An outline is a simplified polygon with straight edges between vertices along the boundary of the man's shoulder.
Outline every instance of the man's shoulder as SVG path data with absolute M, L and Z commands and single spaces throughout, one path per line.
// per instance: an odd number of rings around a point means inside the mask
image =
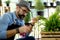
M 7 12 L 9 13 L 4 13 L 1 17 L 1 18 L 5 17 L 4 18 L 8 17 L 7 18 L 11 19 L 13 14 L 12 12 Z
M 3 14 L 6 15 L 10 17 L 13 15 L 13 12 L 10 12 Z
M 4 13 L 7 15 L 13 15 L 13 12 L 7 12 L 9 13 Z

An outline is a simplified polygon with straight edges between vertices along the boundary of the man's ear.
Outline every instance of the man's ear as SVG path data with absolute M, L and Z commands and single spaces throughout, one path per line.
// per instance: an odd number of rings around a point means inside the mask
M 16 9 L 19 9 L 19 6 L 16 6 Z
M 20 8 L 19 10 L 19 6 L 16 6 L 16 11 L 19 12 Z

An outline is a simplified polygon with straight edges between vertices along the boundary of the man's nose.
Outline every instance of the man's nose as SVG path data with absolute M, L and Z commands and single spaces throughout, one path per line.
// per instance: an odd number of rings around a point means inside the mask
M 26 14 L 22 14 L 26 16 L 28 14 L 24 13 Z

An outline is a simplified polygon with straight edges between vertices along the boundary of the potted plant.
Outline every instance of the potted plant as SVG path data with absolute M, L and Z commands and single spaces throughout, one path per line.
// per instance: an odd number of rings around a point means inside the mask
M 51 31 L 55 32 L 56 31 L 60 31 L 59 27 L 60 29 L 60 20 L 59 19 L 60 15 L 59 17 L 57 12 L 54 12 L 56 13 L 49 17 L 49 18 L 46 22 L 46 23 L 45 27 L 46 25 L 45 29 L 47 31 Z
M 44 2 L 45 7 L 47 7 L 47 2 Z
M 57 0 L 52 0 L 54 2 Z
M 30 21 L 30 11 L 24 19 L 26 24 L 27 23 Z
M 52 8 L 54 4 L 54 3 L 52 1 L 50 4 Z
M 52 0 L 51 4 L 50 2 L 51 7 L 54 7 L 54 2 L 57 0 Z
M 60 12 L 60 6 L 57 6 L 56 11 L 54 14 L 49 17 L 50 18 L 46 20 L 45 23 L 45 28 L 43 32 L 41 32 L 42 38 L 44 40 L 45 37 L 47 40 L 50 38 L 50 40 L 52 40 L 52 38 L 57 38 L 57 40 L 60 36 L 60 14 L 59 16 Z
M 8 7 L 10 3 L 10 0 L 8 0 L 5 2 Z
M 44 8 L 44 4 L 40 1 L 42 0 L 36 0 L 35 3 L 35 9 L 37 10 L 37 14 L 41 16 L 43 16 L 43 12 L 45 7 Z
M 55 13 L 50 16 L 45 22 L 45 27 L 46 25 L 45 30 L 46 31 L 58 31 L 57 28 L 57 26 L 60 31 L 59 27 L 60 27 L 59 23 L 60 25 L 60 14 L 59 16 L 60 10 L 60 6 L 57 6 L 56 9 Z M 55 30 L 55 28 L 56 28 L 56 29 Z

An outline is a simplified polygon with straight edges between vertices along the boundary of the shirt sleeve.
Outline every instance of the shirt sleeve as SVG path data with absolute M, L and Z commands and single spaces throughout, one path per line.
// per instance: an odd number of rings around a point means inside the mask
M 9 16 L 6 14 L 4 14 L 0 19 L 0 39 L 4 39 L 8 36 L 6 36 L 7 34 L 7 30 L 8 24 L 10 20 L 9 21 Z
M 18 20 L 18 23 L 17 24 L 21 26 L 24 26 L 25 24 L 24 20 Z
M 24 20 L 22 20 L 20 25 L 24 26 L 25 24 Z

